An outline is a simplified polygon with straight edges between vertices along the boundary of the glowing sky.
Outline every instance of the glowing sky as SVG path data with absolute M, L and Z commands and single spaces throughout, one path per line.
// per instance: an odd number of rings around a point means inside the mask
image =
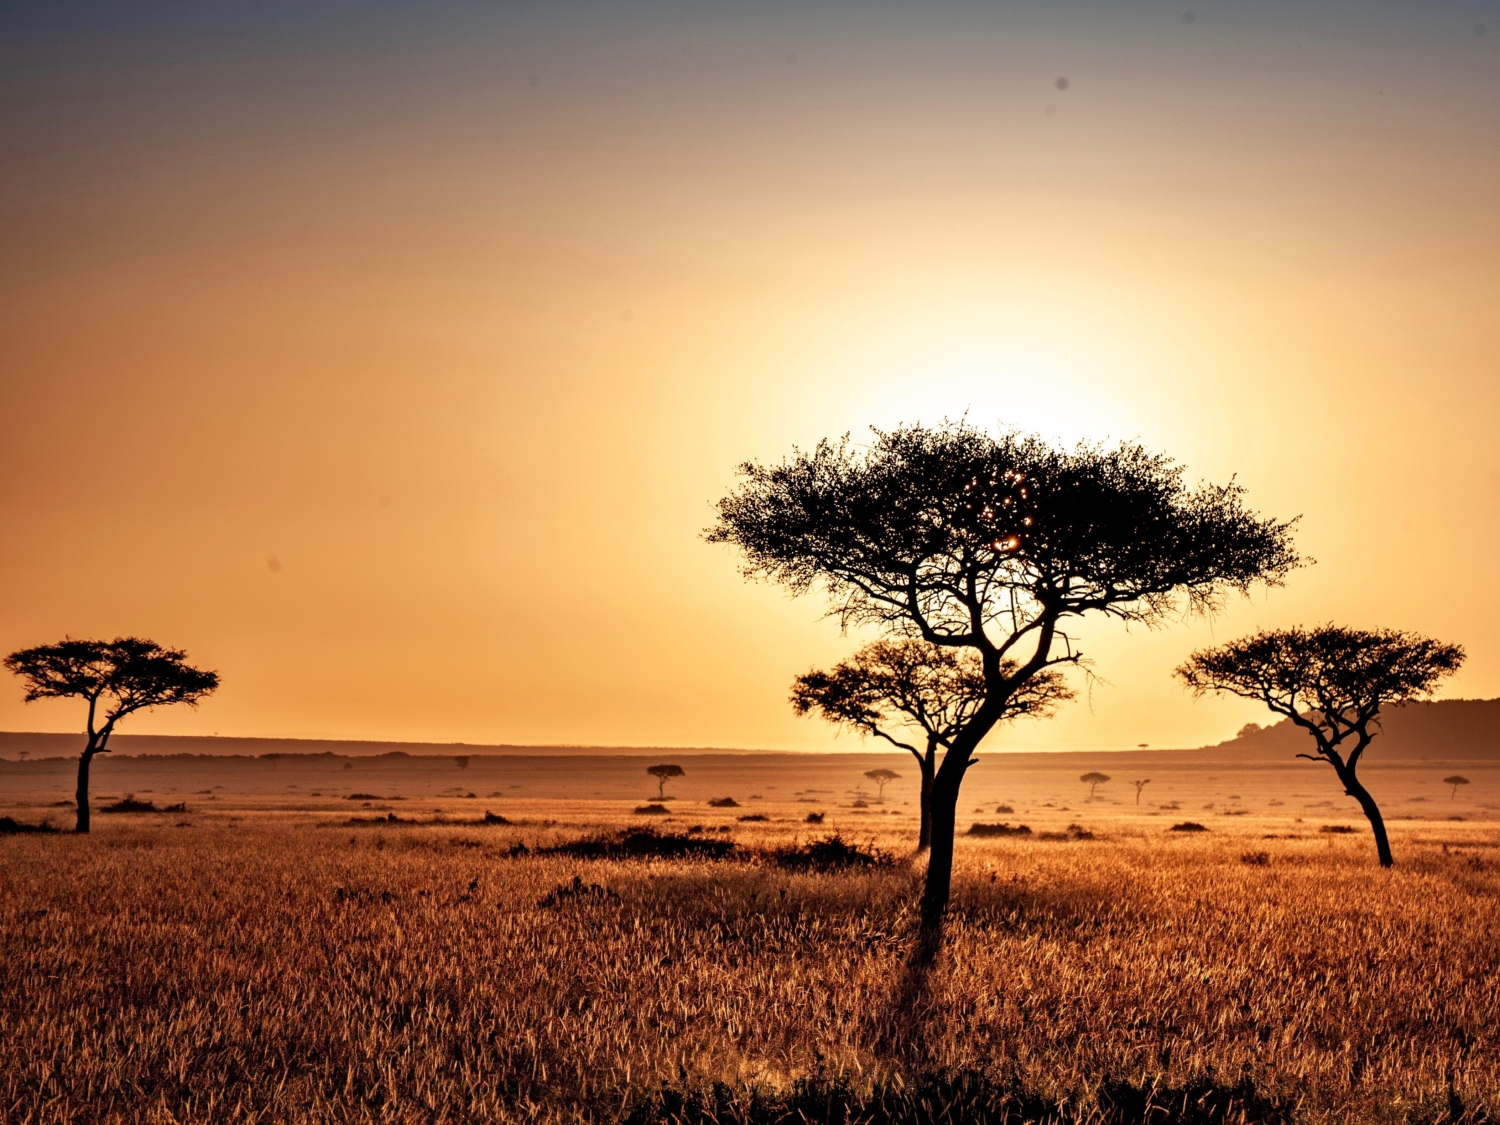
M 1247 703 L 1190 700 L 1168 673 L 1191 648 L 1256 627 L 1327 621 L 1422 630 L 1470 648 L 1450 696 L 1500 696 L 1500 613 L 1494 589 L 1500 490 L 1500 6 L 1495 3 L 851 3 L 71 4 L 6 5 L 0 22 L 0 647 L 132 632 L 184 647 L 225 681 L 201 711 L 142 717 L 134 731 L 629 745 L 854 748 L 785 703 L 791 677 L 852 648 L 816 600 L 742 582 L 731 554 L 699 540 L 738 463 L 865 427 L 961 416 L 1058 438 L 1139 438 L 1215 481 L 1237 474 L 1259 510 L 1302 517 L 1299 545 L 1318 561 L 1281 590 L 1157 633 L 1083 630 L 1103 683 L 1056 720 L 994 735 L 995 748 L 1182 746 L 1220 740 L 1259 714 Z M 74 730 L 75 707 L 22 703 L 14 680 L 0 690 L 0 729 Z

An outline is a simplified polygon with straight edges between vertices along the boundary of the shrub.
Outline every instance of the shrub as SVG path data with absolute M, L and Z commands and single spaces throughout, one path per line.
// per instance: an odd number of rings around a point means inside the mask
M 723 859 L 736 851 L 738 846 L 731 841 L 703 839 L 692 836 L 659 833 L 653 829 L 645 828 L 609 835 L 600 835 L 537 849 L 539 854 L 564 855 L 586 859 L 651 858 L 690 858 Z
M 733 797 L 721 797 L 723 798 L 710 799 L 707 803 L 710 807 L 719 808 L 735 808 L 740 807 L 738 802 Z
M 36 825 L 20 822 L 10 817 L 0 817 L 0 835 L 13 835 L 31 833 L 52 833 L 58 830 L 46 822 Z
M 1175 832 L 1189 833 L 1198 832 L 1206 832 L 1210 830 L 1207 827 L 1197 822 L 1185 821 L 1172 826 L 1168 831 Z
M 821 825 L 824 821 L 825 814 L 821 812 L 809 812 L 804 820 L 808 824 Z
M 152 801 L 148 800 L 144 801 L 136 800 L 133 795 L 128 795 L 122 799 L 112 804 L 102 807 L 100 811 L 108 813 L 153 813 L 167 810 L 158 810 Z
M 969 836 L 984 837 L 1029 836 L 1033 833 L 1028 825 L 1017 825 L 1013 827 L 1007 823 L 995 824 L 973 823 L 968 832 Z
M 580 876 L 575 875 L 570 883 L 560 884 L 538 902 L 538 908 L 556 907 L 571 901 L 617 902 L 621 899 L 617 893 L 599 884 L 585 884 Z
M 891 866 L 895 861 L 889 854 L 873 847 L 863 847 L 845 840 L 840 834 L 836 833 L 828 837 L 803 845 L 780 848 L 770 854 L 776 866 L 789 870 L 824 871 Z
M 482 823 L 488 825 L 497 825 L 501 826 L 510 825 L 512 822 L 502 815 L 495 814 L 487 810 L 486 811 L 483 818 Z
M 1256 866 L 1268 866 L 1270 863 L 1270 854 L 1261 850 L 1260 852 L 1249 852 L 1241 855 L 1241 862 L 1247 865 Z
M 638 806 L 633 810 L 635 815 L 667 815 L 670 811 L 665 805 L 658 803 L 652 803 L 642 806 Z
M 763 814 L 749 814 L 735 818 L 740 822 L 767 822 L 770 818 Z
M 1319 829 L 1320 833 L 1337 835 L 1354 834 L 1357 830 L 1351 826 L 1343 825 L 1324 825 Z

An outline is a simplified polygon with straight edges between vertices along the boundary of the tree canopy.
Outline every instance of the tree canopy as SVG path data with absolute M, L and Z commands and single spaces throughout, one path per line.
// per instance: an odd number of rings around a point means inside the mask
M 1360 803 L 1372 825 L 1382 866 L 1393 863 L 1379 808 L 1357 777 L 1358 764 L 1379 730 L 1373 725 L 1384 705 L 1430 698 L 1442 680 L 1456 672 L 1465 658 L 1463 647 L 1399 630 L 1362 630 L 1330 625 L 1267 631 L 1195 653 L 1175 673 L 1198 696 L 1212 691 L 1258 701 L 1310 733 L 1317 752 L 1298 756 L 1330 763 L 1348 793 Z
M 107 642 L 66 638 L 61 642 L 16 651 L 4 658 L 4 667 L 22 678 L 26 685 L 25 702 L 49 698 L 77 698 L 87 701 L 86 742 L 80 758 L 77 794 L 77 826 L 80 833 L 89 831 L 88 776 L 90 762 L 95 755 L 109 752 L 108 741 L 120 721 L 130 714 L 153 707 L 181 704 L 194 706 L 220 685 L 217 673 L 188 666 L 185 652 L 136 637 L 119 637 Z
M 1009 698 L 1043 670 L 1082 659 L 1069 631 L 1071 619 L 1091 612 L 1155 626 L 1180 607 L 1212 610 L 1228 592 L 1247 591 L 1257 582 L 1278 584 L 1299 561 L 1291 542 L 1291 523 L 1259 517 L 1247 509 L 1236 483 L 1187 487 L 1178 464 L 1135 443 L 1055 449 L 1037 437 L 1008 432 L 995 436 L 960 421 L 935 427 L 911 426 L 875 432 L 862 450 L 846 439 L 795 452 L 778 465 L 743 464 L 740 485 L 721 500 L 707 540 L 738 547 L 746 576 L 772 580 L 799 594 L 821 586 L 829 597 L 829 611 L 845 625 L 868 624 L 944 647 L 976 650 L 985 684 L 983 699 L 953 736 L 933 784 L 934 835 L 923 905 L 924 925 L 937 926 L 949 895 L 958 790 L 976 747 L 1006 714 Z

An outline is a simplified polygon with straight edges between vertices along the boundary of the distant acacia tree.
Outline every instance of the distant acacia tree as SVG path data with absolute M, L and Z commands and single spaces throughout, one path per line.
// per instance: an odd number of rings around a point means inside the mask
M 1111 777 L 1096 771 L 1090 771 L 1080 776 L 1081 782 L 1090 786 L 1089 801 L 1095 800 L 1097 785 L 1109 782 Z
M 795 713 L 801 716 L 816 709 L 825 720 L 880 738 L 913 754 L 921 776 L 918 853 L 928 849 L 931 841 L 931 801 L 938 746 L 947 748 L 984 703 L 987 689 L 981 656 L 975 652 L 948 648 L 912 638 L 867 643 L 830 671 L 812 671 L 794 680 L 791 699 Z M 1056 705 L 1074 697 L 1060 673 L 1046 670 L 1031 678 L 1007 698 L 1005 719 L 1050 714 Z M 899 737 L 903 726 L 920 730 L 924 746 L 920 747 Z M 1004 664 L 1014 670 L 1013 660 Z
M 469 768 L 470 762 L 470 756 L 456 756 L 454 759 L 456 766 L 461 770 Z
M 1143 788 L 1150 783 L 1150 779 L 1133 780 L 1131 783 L 1135 788 L 1135 804 L 1139 807 Z
M 870 624 L 978 654 L 985 684 L 984 699 L 954 735 L 933 780 L 932 842 L 921 913 L 925 929 L 938 928 L 950 894 L 954 836 L 961 783 L 981 739 L 1007 715 L 1008 700 L 1036 675 L 1052 667 L 1081 660 L 1069 630 L 1072 619 L 1093 613 L 1142 624 L 1164 623 L 1184 598 L 1192 608 L 1211 609 L 1227 591 L 1248 591 L 1255 582 L 1277 583 L 1299 561 L 1290 543 L 1290 525 L 1247 512 L 1238 485 L 1186 487 L 1176 463 L 1135 444 L 1055 450 L 1040 439 L 1007 432 L 996 438 L 962 422 L 876 432 L 867 449 L 825 440 L 810 453 L 796 451 L 779 465 L 744 464 L 740 486 L 723 499 L 707 540 L 739 548 L 747 577 L 766 577 L 799 594 L 821 585 L 843 625 Z
M 1456 794 L 1459 787 L 1470 784 L 1470 780 L 1460 775 L 1456 774 L 1443 779 L 1443 783 L 1449 785 L 1451 788 L 1450 800 L 1456 799 Z
M 1211 691 L 1257 700 L 1306 730 L 1315 739 L 1316 753 L 1297 756 L 1329 763 L 1348 794 L 1359 803 L 1373 830 L 1380 865 L 1388 867 L 1394 863 L 1379 805 L 1356 776 L 1361 758 L 1378 732 L 1377 721 L 1382 705 L 1429 698 L 1440 681 L 1458 670 L 1464 658 L 1463 648 L 1410 633 L 1392 630 L 1364 631 L 1328 625 L 1310 629 L 1297 628 L 1264 632 L 1215 648 L 1197 652 L 1175 672 L 1198 696 Z
M 76 795 L 76 831 L 86 833 L 90 831 L 89 766 L 96 755 L 109 752 L 108 740 L 121 720 L 132 713 L 154 707 L 178 704 L 195 705 L 219 686 L 218 674 L 188 666 L 184 651 L 166 648 L 143 638 L 121 637 L 109 642 L 67 639 L 59 643 L 19 650 L 4 658 L 5 667 L 26 682 L 25 702 L 48 698 L 79 698 L 87 701 L 86 742 L 79 760 Z
M 877 783 L 878 791 L 877 799 L 883 801 L 883 789 L 885 784 L 899 779 L 900 775 L 894 771 L 886 768 L 880 768 L 864 772 L 864 777 Z
M 666 781 L 670 779 L 684 776 L 684 770 L 679 765 L 671 764 L 660 764 L 648 767 L 646 772 L 657 779 L 659 783 L 659 798 L 664 800 L 664 786 Z

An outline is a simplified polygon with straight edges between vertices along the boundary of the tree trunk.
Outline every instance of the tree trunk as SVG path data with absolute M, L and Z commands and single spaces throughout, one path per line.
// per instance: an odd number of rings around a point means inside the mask
M 1387 868 L 1392 867 L 1394 862 L 1382 816 L 1374 799 L 1358 780 L 1353 770 L 1345 770 L 1340 774 L 1347 794 L 1355 798 L 1361 806 L 1372 828 L 1375 840 L 1380 865 Z
M 80 758 L 78 772 L 76 794 L 76 832 L 86 834 L 90 832 L 89 781 L 89 769 L 94 752 L 92 748 L 84 751 Z
M 919 802 L 920 822 L 918 846 L 916 850 L 918 854 L 928 851 L 931 845 L 932 835 L 932 799 L 935 765 L 935 749 L 930 741 L 924 757 L 918 756 L 921 779 Z
M 956 825 L 956 809 L 963 770 L 957 770 L 945 776 L 940 772 L 934 779 L 931 796 L 930 854 L 922 903 L 921 919 L 923 930 L 935 931 L 941 927 L 942 918 L 950 895 Z

